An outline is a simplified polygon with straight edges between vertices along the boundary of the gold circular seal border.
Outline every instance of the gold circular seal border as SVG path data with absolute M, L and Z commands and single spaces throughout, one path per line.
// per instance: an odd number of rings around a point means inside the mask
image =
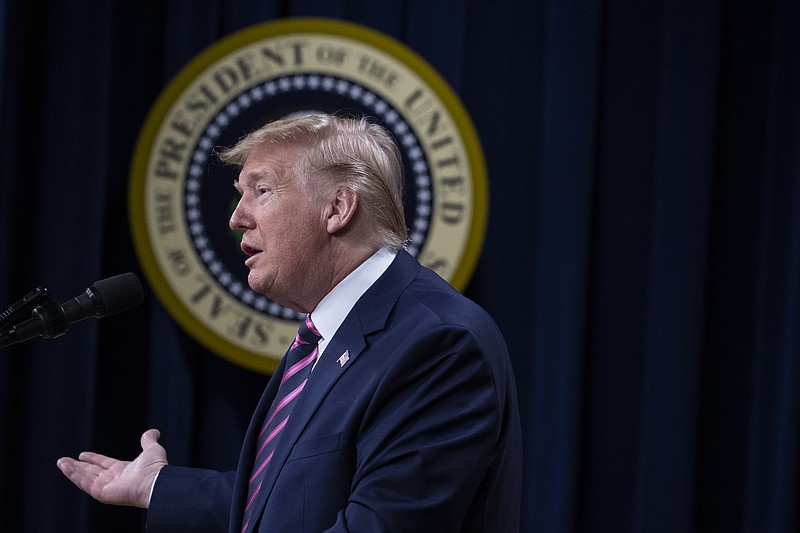
M 279 361 L 281 353 L 275 356 L 249 351 L 212 331 L 182 302 L 161 270 L 149 236 L 146 206 L 146 188 L 151 155 L 164 122 L 187 89 L 211 66 L 239 49 L 271 38 L 288 37 L 294 34 L 322 34 L 362 42 L 402 63 L 421 79 L 440 101 L 454 123 L 464 147 L 471 179 L 472 201 L 469 230 L 463 252 L 455 270 L 448 280 L 457 290 L 464 290 L 476 266 L 485 235 L 488 207 L 488 187 L 482 149 L 471 120 L 454 92 L 438 73 L 423 59 L 401 43 L 379 32 L 354 23 L 330 19 L 308 18 L 290 18 L 260 24 L 240 31 L 218 41 L 196 56 L 178 73 L 161 93 L 148 115 L 138 138 L 132 161 L 129 185 L 129 216 L 134 246 L 145 274 L 154 291 L 170 314 L 181 326 L 205 347 L 234 363 L 254 371 L 265 373 L 273 372 Z

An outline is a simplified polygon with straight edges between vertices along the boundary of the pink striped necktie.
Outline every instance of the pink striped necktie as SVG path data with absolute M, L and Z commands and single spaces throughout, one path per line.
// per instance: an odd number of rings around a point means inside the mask
M 281 383 L 257 439 L 255 458 L 249 484 L 248 495 L 243 518 L 242 533 L 252 531 L 252 526 L 258 521 L 253 504 L 261 490 L 265 472 L 272 458 L 279 440 L 279 435 L 287 423 L 297 397 L 304 388 L 318 352 L 318 342 L 322 338 L 308 315 L 301 325 L 294 342 L 286 355 L 286 364 Z

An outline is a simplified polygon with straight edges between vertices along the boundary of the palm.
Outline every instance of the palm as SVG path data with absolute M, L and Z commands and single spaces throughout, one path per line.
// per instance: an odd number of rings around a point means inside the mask
M 122 461 L 92 452 L 82 452 L 78 460 L 63 458 L 59 460 L 58 466 L 69 479 L 86 493 L 103 503 L 118 505 L 127 505 L 148 508 L 150 491 L 156 475 L 161 468 L 167 464 L 165 449 L 156 442 L 159 435 L 157 430 L 151 430 L 141 435 L 142 453 L 132 461 Z

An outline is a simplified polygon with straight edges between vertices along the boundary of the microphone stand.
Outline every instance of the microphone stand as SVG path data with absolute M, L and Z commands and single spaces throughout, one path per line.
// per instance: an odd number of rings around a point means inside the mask
M 33 310 L 36 306 L 48 299 L 52 299 L 45 287 L 38 287 L 16 302 L 4 312 L 0 313 L 0 327 L 7 327 L 18 321 Z
M 64 334 L 68 328 L 68 323 L 62 307 L 48 292 L 46 288 L 38 287 L 14 304 L 0 315 L 0 349 L 20 341 L 20 333 L 16 327 L 29 312 L 32 318 L 38 319 L 41 326 L 41 336 L 45 338 L 54 338 Z

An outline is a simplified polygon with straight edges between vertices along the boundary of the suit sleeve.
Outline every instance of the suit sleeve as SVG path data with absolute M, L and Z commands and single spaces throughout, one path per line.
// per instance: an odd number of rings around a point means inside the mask
M 151 533 L 178 533 L 182 532 L 217 533 L 227 532 L 229 520 L 235 472 L 224 473 L 210 470 L 167 466 L 160 471 L 154 487 L 147 516 L 147 531 Z
M 483 347 L 469 331 L 456 327 L 441 326 L 424 333 L 418 340 L 389 355 L 392 362 L 384 375 L 375 377 L 379 382 L 364 418 L 357 444 L 357 467 L 348 504 L 327 533 L 438 531 L 443 533 L 460 531 L 465 520 L 480 523 L 484 518 L 471 507 L 486 487 L 486 473 L 496 459 L 501 430 L 503 408 L 499 401 L 494 376 Z

